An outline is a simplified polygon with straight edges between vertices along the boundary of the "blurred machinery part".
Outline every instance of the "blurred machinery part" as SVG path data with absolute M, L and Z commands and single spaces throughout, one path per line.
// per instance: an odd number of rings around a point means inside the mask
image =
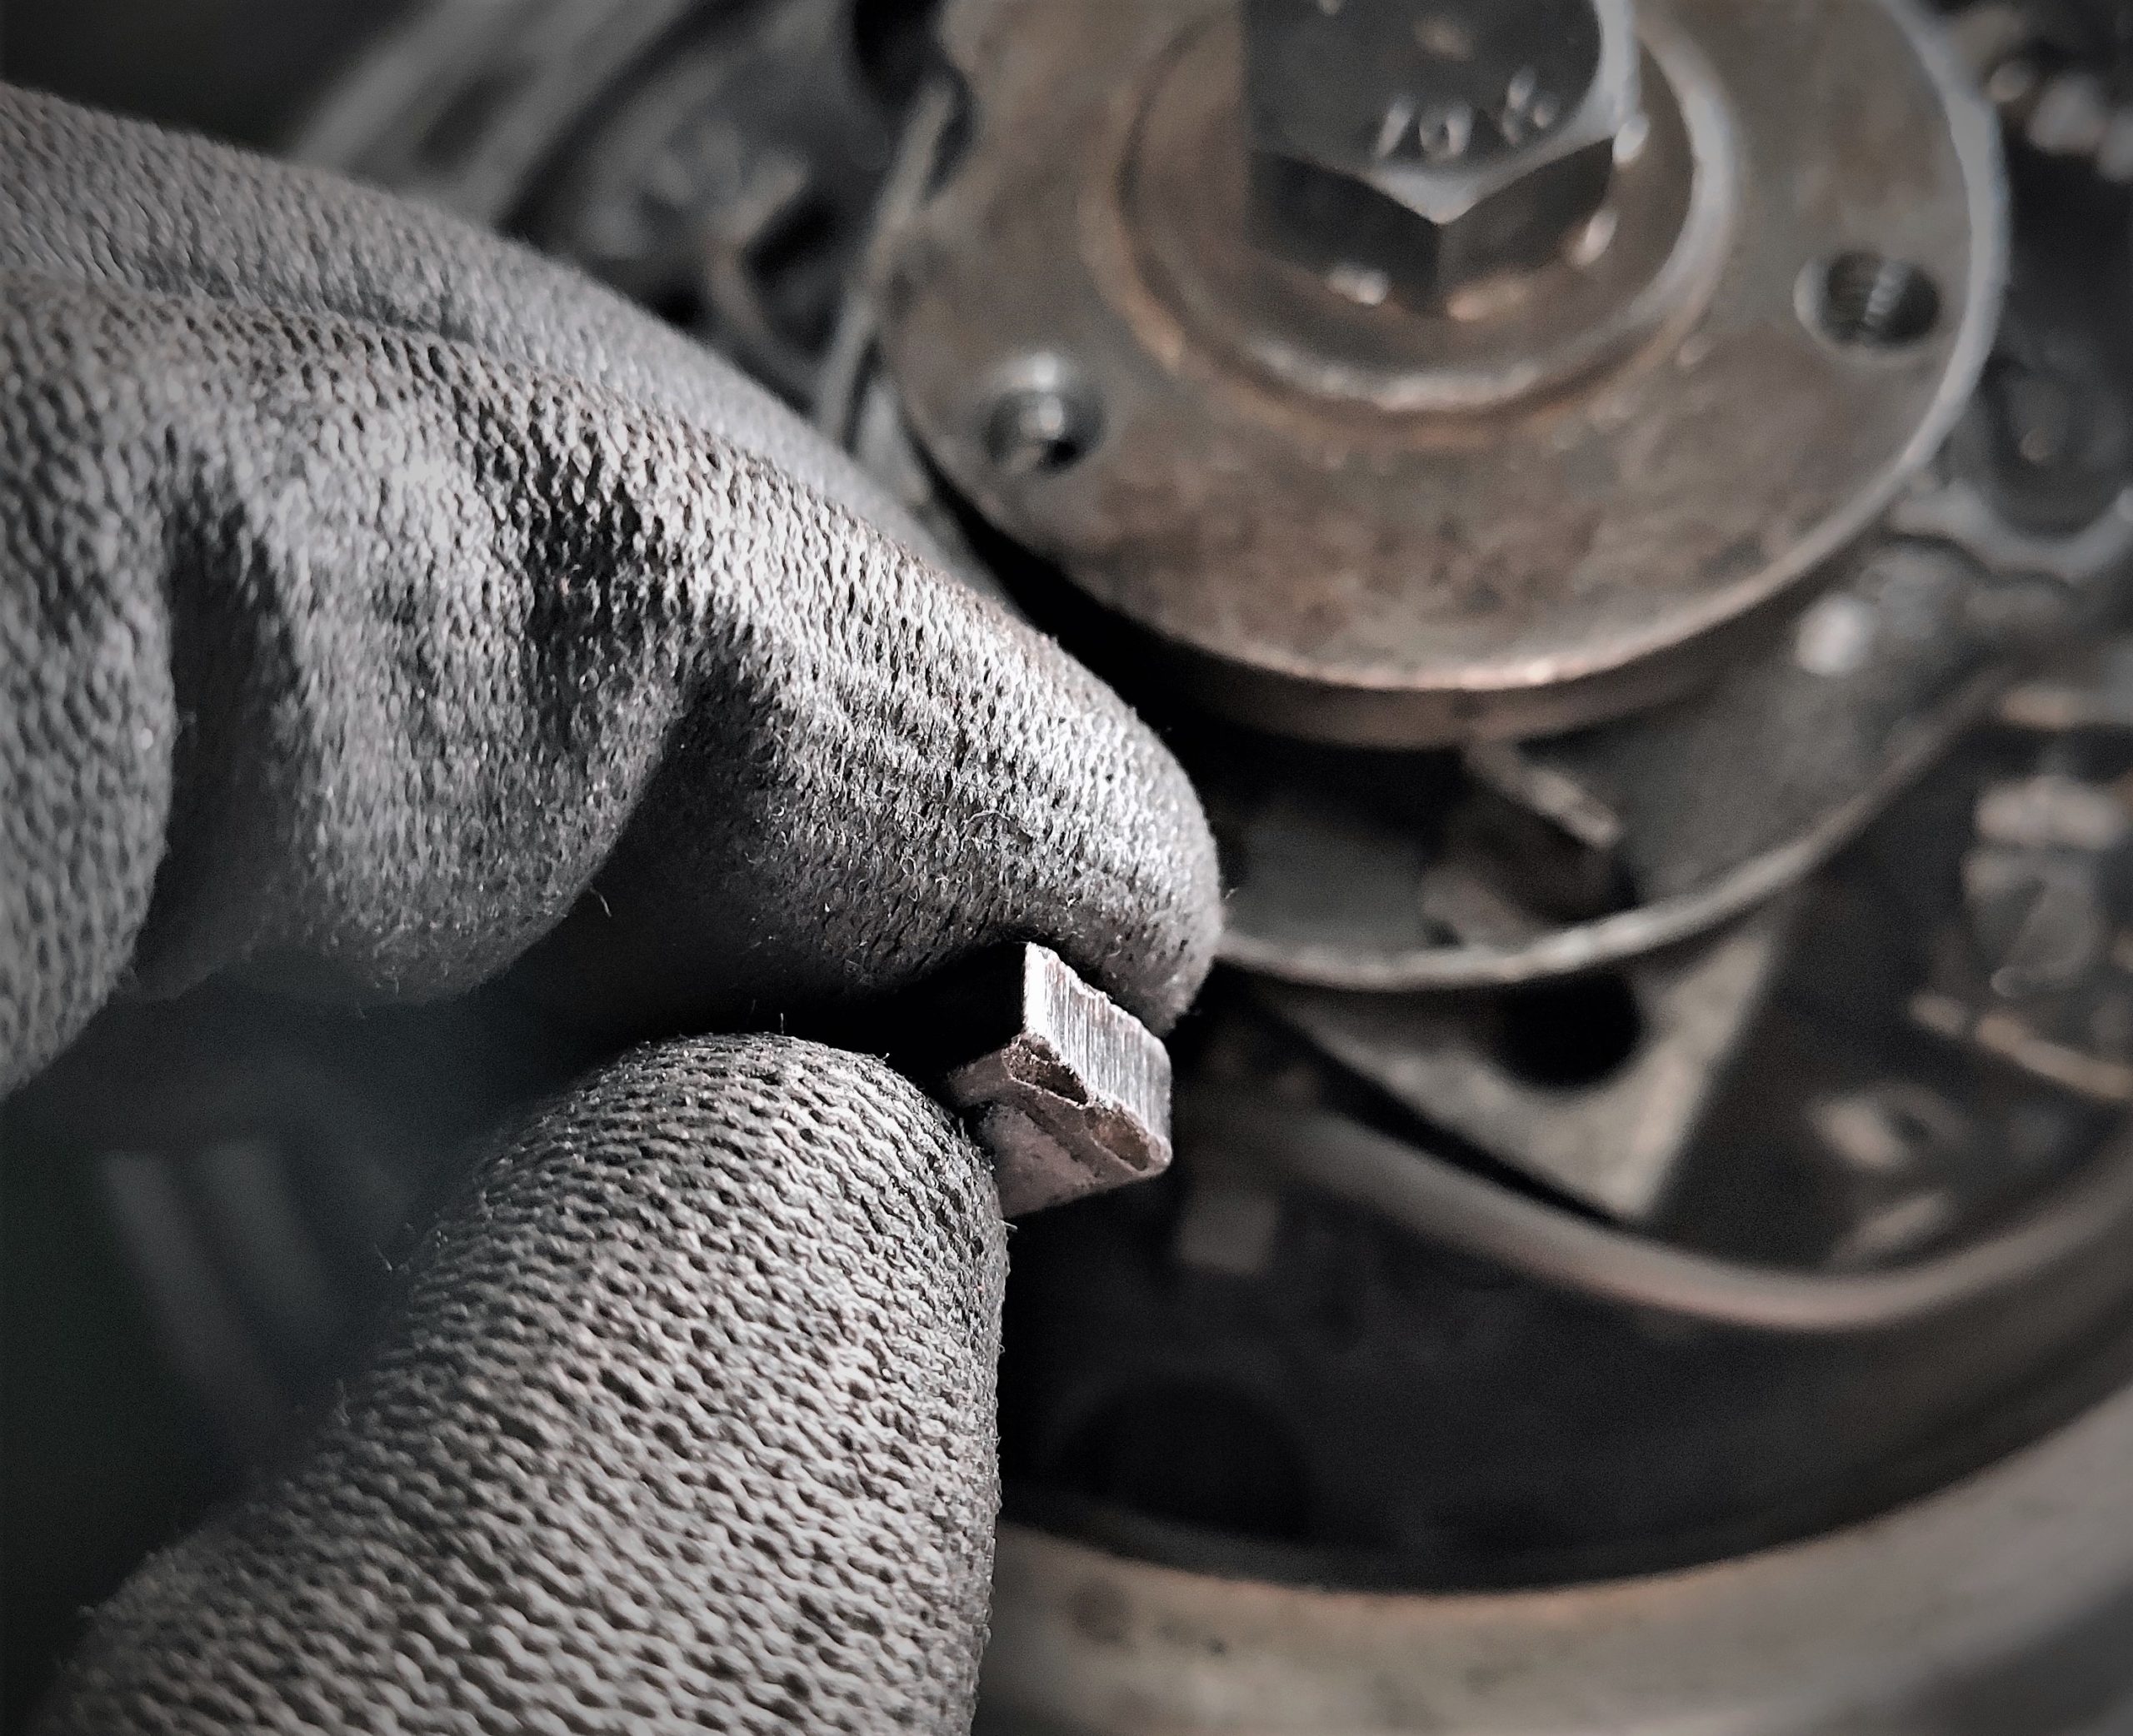
M 1224 966 L 1176 1042 L 1176 1163 L 1157 1179 L 1020 1226 L 1001 1378 L 1007 1519 L 981 1729 L 1743 1732 L 2110 1729 L 2133 1703 L 2133 27 L 2091 0 L 518 0 L 426 7 L 380 40 L 307 129 L 304 152 L 432 198 L 575 259 L 729 352 L 882 474 L 977 584 L 1025 611 L 1116 682 L 1171 740 L 1202 788 L 1231 887 Z M 167 1120 L 117 1125 L 96 1081 L 193 1039 L 115 1020 L 30 1096 L 22 1124 L 105 1154 L 111 1221 L 240 1464 L 269 1444 L 359 1319 L 372 1267 L 461 1126 L 507 1100 L 529 1038 L 370 1030 L 403 1045 L 392 1111 L 257 1080 Z M 317 1069 L 293 1028 L 261 1064 L 299 1088 Z
M 1590 975 L 1474 1006 L 1460 996 L 1370 995 L 1266 983 L 1261 1003 L 1341 1066 L 1491 1156 L 1607 1215 L 1636 1221 L 1656 1208 L 1706 1110 L 1719 1075 L 1756 1019 L 1781 960 L 1791 912 L 1783 902 L 1714 937 L 1641 957 L 1614 975 Z
M 295 154 L 358 173 L 559 252 L 730 354 L 789 399 L 807 402 L 859 233 L 892 151 L 916 47 L 916 21 L 852 0 L 764 4 L 659 0 L 532 0 L 506 5 L 433 4 L 414 11 L 332 92 L 294 142 Z
M 1472 1596 L 1391 1596 L 1199 1576 L 1012 1524 L 1001 1533 L 995 1596 L 1016 1618 L 997 1628 L 985 1664 L 986 1730 L 1441 1730 L 1506 1736 L 1689 1728 L 1730 1732 L 2106 1732 L 2123 1729 L 2123 1643 L 2130 1610 L 2124 1544 L 2084 1495 L 2120 1483 L 2133 1449 L 2133 1398 L 2123 1390 L 2061 1432 L 1906 1511 L 1789 1549 L 1732 1559 L 1695 1574 Z
M 2115 0 L 2033 0 L 2028 4 L 2006 3 L 2006 0 L 1977 0 L 1958 9 L 1949 24 L 1952 37 L 2015 137 L 2041 154 L 2077 161 L 2109 183 L 2133 183 L 2133 20 Z

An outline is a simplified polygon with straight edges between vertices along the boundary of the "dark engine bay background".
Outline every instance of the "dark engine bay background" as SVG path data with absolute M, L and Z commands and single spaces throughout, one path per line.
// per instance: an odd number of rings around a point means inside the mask
M 1014 275 L 1029 239 L 973 222 L 956 199 L 1016 185 L 1015 132 L 984 122 L 1032 79 L 972 0 L 944 59 L 927 7 L 862 0 L 534 0 L 492 7 L 43 5 L 8 11 L 8 77 L 349 168 L 567 256 L 723 351 L 891 481 L 951 556 L 1113 680 L 1170 738 L 1206 796 L 1232 894 L 1226 962 L 1176 1039 L 1179 1160 L 1157 1181 L 1036 1216 L 1016 1230 L 1001 1410 L 1007 1529 L 984 1728 L 1236 1728 L 1255 1701 L 1220 1674 L 1257 1632 L 1267 1727 L 1416 1727 L 1419 1705 L 1343 1694 L 1483 1610 L 1514 1660 L 1613 1622 L 1610 1597 L 1709 1564 L 1776 1561 L 1801 1605 L 1903 1599 L 1772 1549 L 1876 1519 L 1902 1573 L 1902 1526 L 1958 1483 L 1981 1513 L 2022 1449 L 2125 1408 L 2133 1368 L 2133 638 L 2121 630 L 2133 567 L 2133 11 L 2075 0 L 1918 12 L 1927 58 L 1994 132 L 1966 238 L 1985 301 L 1947 280 L 1911 336 L 1899 252 L 1816 279 L 1831 375 L 1867 407 L 1899 391 L 1876 352 L 1947 340 L 1945 435 L 1750 633 L 1699 643 L 1687 673 L 1573 711 L 1356 726 L 1320 686 L 1269 685 L 1219 620 L 1196 641 L 1111 551 L 1206 481 L 1186 459 L 1138 492 L 1044 489 L 1111 463 L 1141 387 L 1063 288 Z M 227 988 L 112 1013 L 6 1112 L 7 1460 L 6 1716 L 22 1714 L 82 1608 L 291 1437 L 389 1289 L 392 1252 L 460 1144 L 585 1059 L 502 988 L 459 1005 L 344 1016 Z M 1997 1586 L 2004 1656 L 1959 1655 L 1962 1623 L 1888 1641 L 1875 1729 L 2105 1729 L 2133 1703 L 2133 1449 L 2075 1490 L 2095 1559 Z M 1724 1709 L 1739 1730 L 1841 1727 L 1762 1710 L 1763 1679 L 1685 1620 L 1681 1687 L 1619 1689 L 1598 1661 L 1588 1705 L 1516 1702 L 1522 1728 L 1598 1729 Z M 927 338 L 994 272 L 1002 306 L 1068 334 L 1013 362 Z M 1366 346 L 1381 288 L 1328 314 L 1283 277 L 1251 314 Z M 1813 157 L 1844 117 L 1783 110 L 1735 119 Z M 1803 42 L 1885 15 L 1878 0 L 1777 7 Z M 1685 2 L 1642 15 L 1722 36 L 1724 11 Z M 1433 1728 L 1492 1729 L 1486 1683 Z M 1344 1592 L 1385 1594 L 1343 1653 Z M 1204 448 L 1261 438 L 1225 421 L 1212 387 Z M 1701 406 L 1704 431 L 1768 406 Z M 1584 1604 L 1487 1600 L 1572 1586 Z M 1121 1655 L 1184 1685 L 1163 1701 Z M 1072 110 L 1066 62 L 1043 97 Z

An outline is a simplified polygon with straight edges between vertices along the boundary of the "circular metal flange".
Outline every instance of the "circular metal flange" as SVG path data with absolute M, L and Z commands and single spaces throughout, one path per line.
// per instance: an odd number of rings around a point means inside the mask
M 2133 1694 L 2125 1624 L 2133 1601 L 2133 1534 L 2124 1493 L 2133 1454 L 2133 1391 L 2122 1391 L 2051 1437 L 1932 1499 L 1828 1537 L 1704 1568 L 1610 1584 L 1480 1596 L 1389 1595 L 1263 1584 L 1142 1563 L 1014 1525 L 1002 1529 L 982 1690 L 984 1728 L 1005 1733 L 1440 1731 L 1452 1736 L 1584 1736 L 1596 1730 L 1700 1729 L 1735 1736 L 1795 1736 L 1807 1731 L 2016 1729 L 2041 1733 L 2121 1729 Z
M 959 0 L 942 20 L 943 42 L 972 98 L 961 140 L 915 135 L 912 150 L 939 154 L 936 190 L 882 235 L 872 266 L 884 352 L 922 444 L 984 515 L 1171 650 L 1206 703 L 1247 722 L 1326 741 L 1408 746 L 1567 729 L 1683 691 L 1791 602 L 1936 448 L 1974 384 L 1996 314 L 2005 242 L 1996 131 L 1936 36 L 1901 0 L 1824 0 L 1785 8 L 1686 0 L 1642 7 L 1646 115 L 1597 225 L 1531 277 L 1481 284 L 1431 311 L 1251 250 L 1223 214 L 1246 203 L 1233 19 L 1215 0 L 1165 0 L 1126 9 L 1080 0 L 1042 7 Z

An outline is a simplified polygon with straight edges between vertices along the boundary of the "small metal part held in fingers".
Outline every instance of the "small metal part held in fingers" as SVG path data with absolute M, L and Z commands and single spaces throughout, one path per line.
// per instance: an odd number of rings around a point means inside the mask
M 1011 1217 L 1152 1176 L 1170 1164 L 1171 1070 L 1168 1055 L 1155 1035 L 1106 995 L 1091 988 L 1049 949 L 1026 942 L 982 957 L 942 987 L 930 1011 L 942 1020 L 940 1090 L 947 1104 L 969 1118 L 973 1134 L 993 1160 L 1002 1213 Z

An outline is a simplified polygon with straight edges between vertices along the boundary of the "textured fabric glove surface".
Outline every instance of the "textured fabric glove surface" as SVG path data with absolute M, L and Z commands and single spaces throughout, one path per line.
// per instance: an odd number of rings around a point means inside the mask
M 104 1609 L 67 1676 L 49 1727 L 62 1730 L 587 1731 L 954 1729 L 967 1722 L 988 1588 L 994 1487 L 992 1401 L 1005 1238 L 982 1161 L 934 1108 L 877 1063 L 792 1040 L 705 1039 L 631 1057 L 502 1140 L 417 1253 L 403 1314 L 293 1469 L 142 1570 Z
M 600 290 L 434 212 L 18 92 L 0 92 L 0 1090 L 33 1074 L 117 993 L 169 994 L 232 967 L 297 989 L 382 1000 L 452 994 L 512 964 L 549 998 L 617 1029 L 697 1029 L 892 987 L 991 939 L 1039 937 L 1149 1019 L 1173 1017 L 1206 969 L 1217 926 L 1212 849 L 1182 775 L 1122 706 L 1047 642 L 939 575 L 876 490 L 732 373 Z M 733 1038 L 640 1053 L 502 1143 L 422 1249 L 399 1322 L 305 1457 L 237 1512 L 155 1561 L 101 1614 L 53 1715 L 77 1729 L 952 1728 L 966 1719 L 990 1546 L 992 1394 L 1002 1230 L 977 1156 L 912 1090 L 870 1063 L 780 1040 Z
M 169 993 L 232 963 L 357 994 L 425 996 L 463 989 L 521 955 L 593 890 L 544 963 L 556 992 L 647 1027 L 746 1017 L 899 983 L 987 939 L 1040 936 L 1146 1016 L 1173 1017 L 1205 970 L 1216 936 L 1212 849 L 1181 773 L 1118 701 L 1042 639 L 950 581 L 871 521 L 887 511 L 863 480 L 728 371 L 599 290 L 452 222 L 338 183 L 9 92 L 0 107 L 0 1089 L 34 1070 L 124 981 Z

